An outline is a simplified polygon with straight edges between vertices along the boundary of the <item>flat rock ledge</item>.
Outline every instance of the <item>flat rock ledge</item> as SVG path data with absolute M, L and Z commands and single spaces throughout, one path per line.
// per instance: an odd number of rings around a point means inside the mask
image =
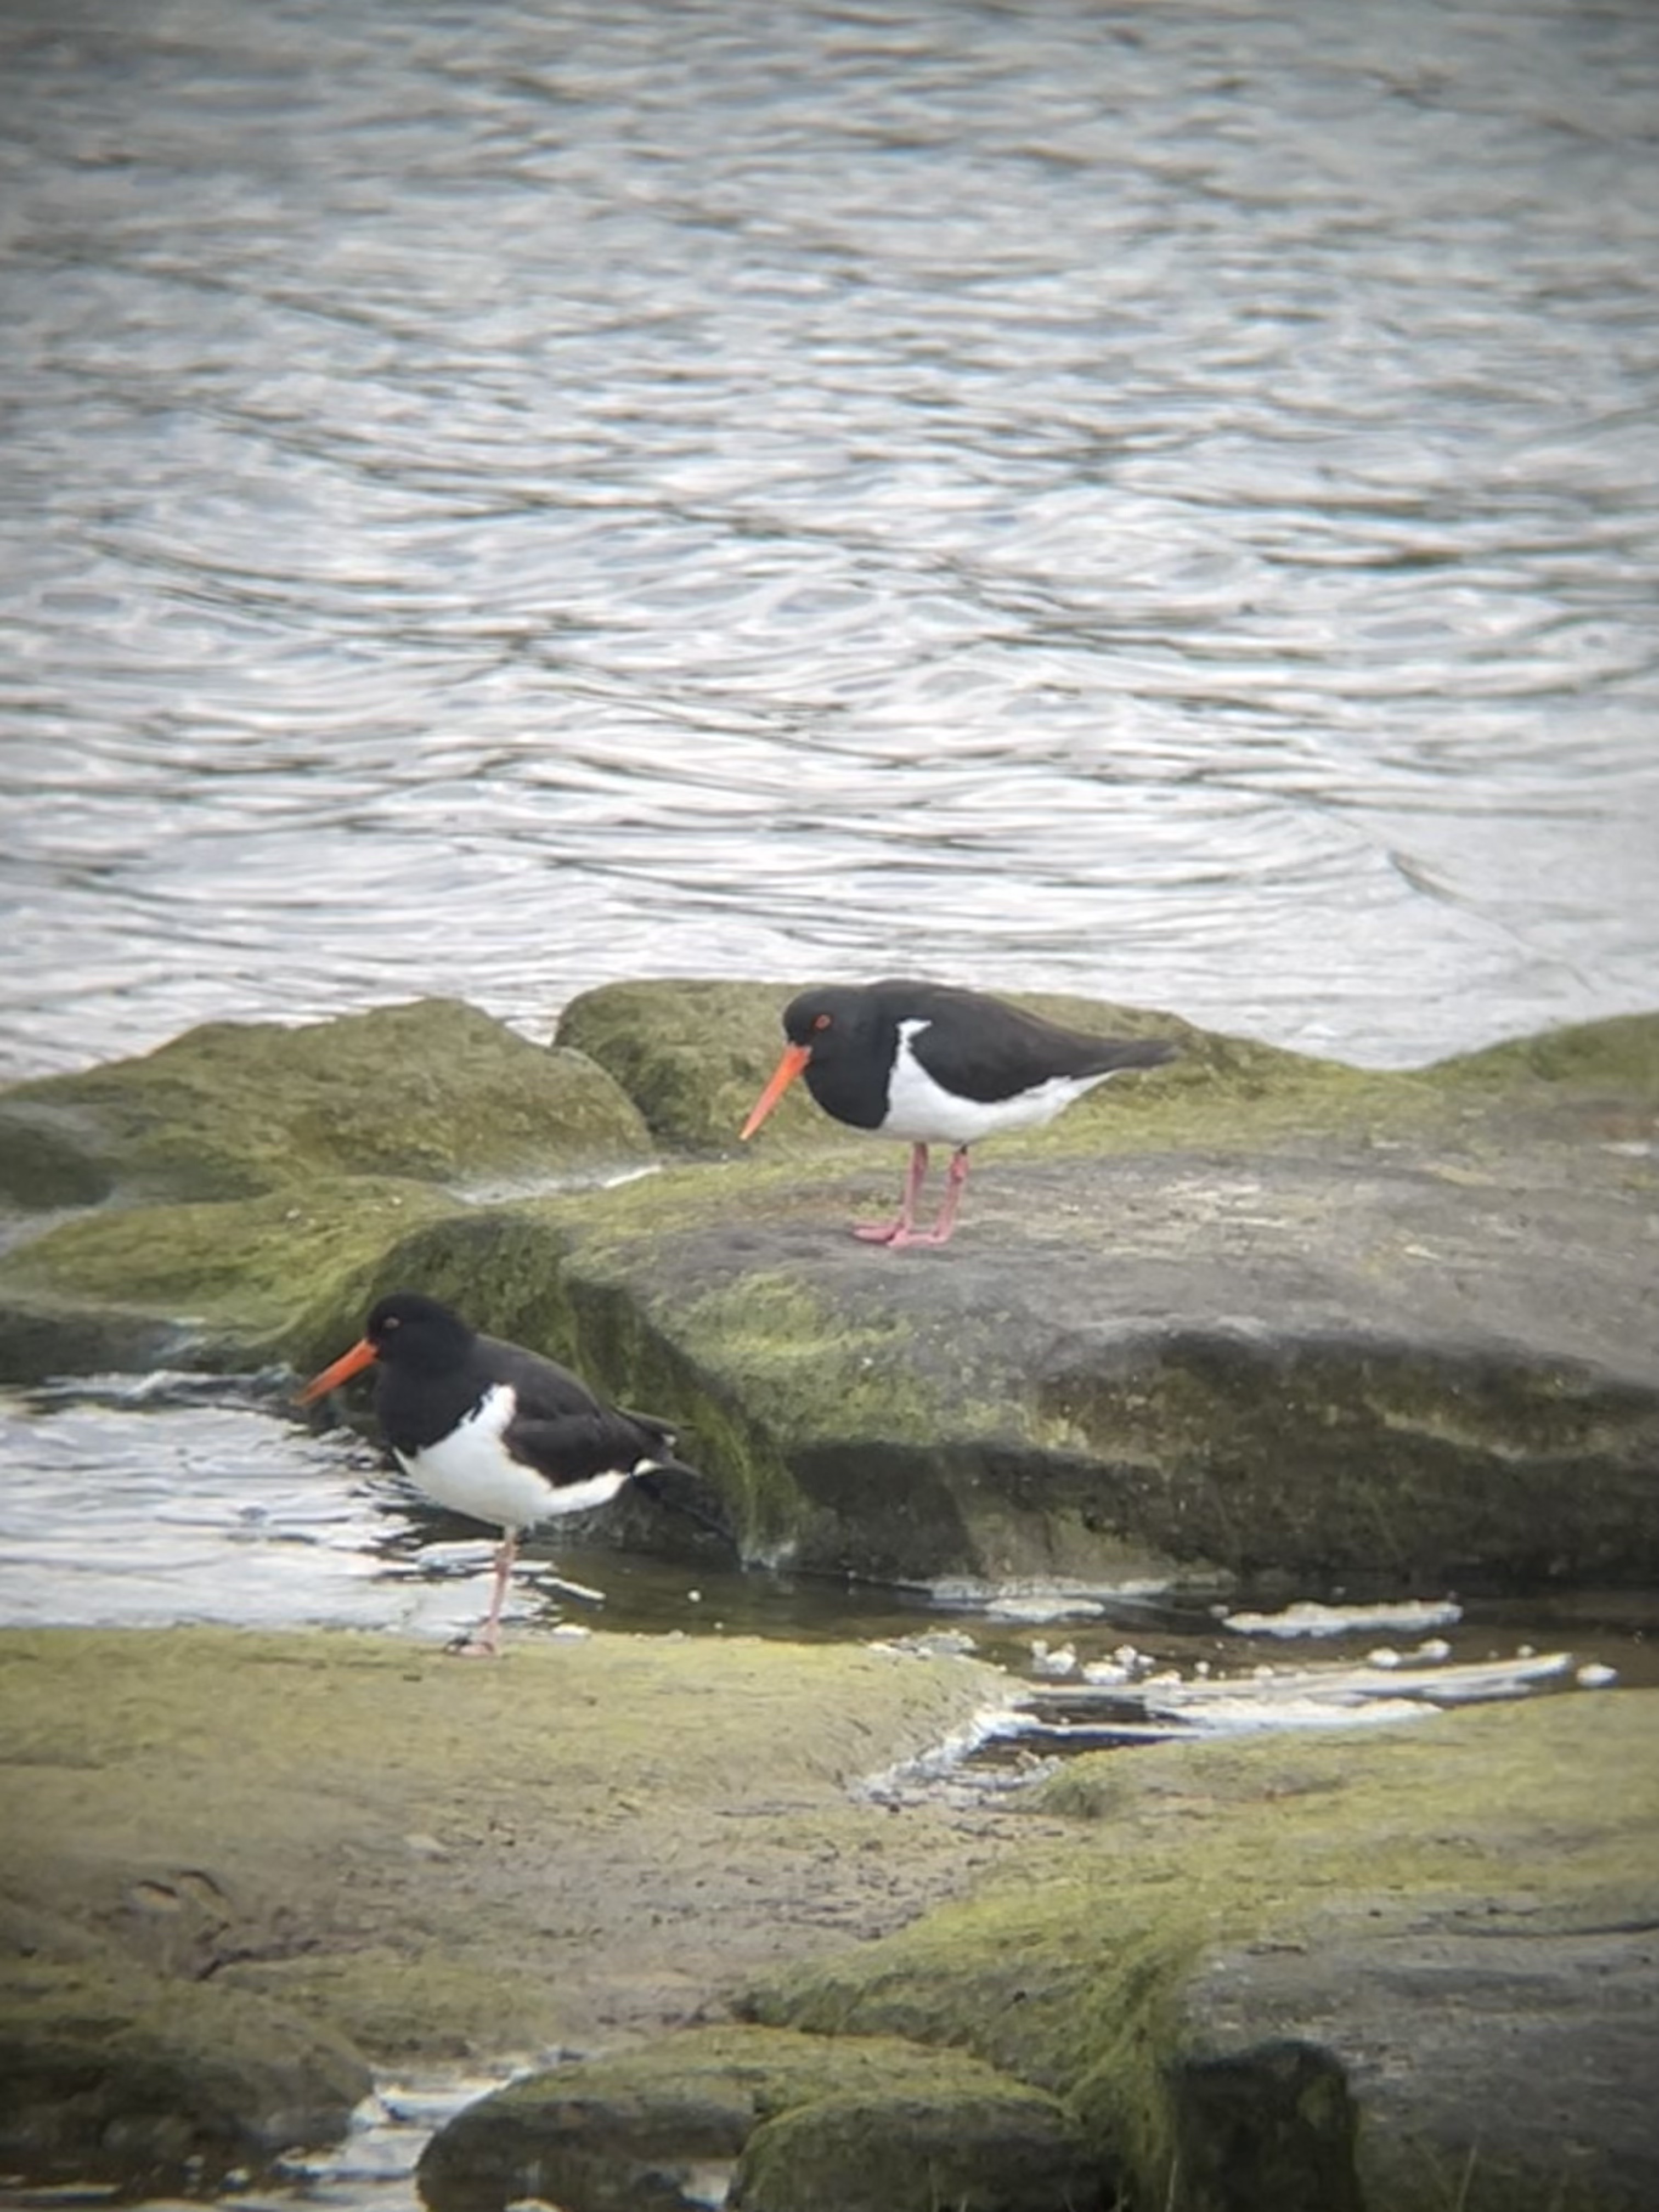
M 860 1778 L 935 1747 L 1006 1694 L 1002 1677 L 978 1663 L 855 1649 L 614 1636 L 514 1647 L 498 1667 L 471 1665 L 391 1637 L 48 1630 L 0 1633 L 0 2176 L 41 2187 L 99 2184 L 127 2194 L 204 2194 L 268 2175 L 289 2154 L 337 2141 L 378 2066 L 481 2068 L 545 2052 L 623 2046 L 717 2007 L 723 1980 L 895 1926 L 963 1885 L 998 1846 L 941 1820 L 907 1825 L 859 1791 Z
M 890 1207 L 904 1148 L 851 1137 L 792 1093 L 751 1149 L 733 1134 L 775 1059 L 786 986 L 672 982 L 611 986 L 574 1002 L 545 1050 L 462 1006 L 430 1001 L 294 1030 L 217 1024 L 143 1060 L 20 1086 L 0 1098 L 0 1188 L 14 1194 L 0 1269 L 0 1374 L 15 1381 L 112 1365 L 309 1366 L 349 1341 L 374 1295 L 404 1285 L 451 1297 L 483 1327 L 552 1350 L 621 1399 L 678 1421 L 743 1558 L 884 1579 L 1061 1577 L 1094 1585 L 1228 1586 L 1270 1576 L 1425 1588 L 1652 1583 L 1659 1574 L 1658 1015 L 1557 1031 L 1409 1074 L 1370 1073 L 1193 1029 L 1168 1015 L 1073 1000 L 1033 1000 L 1083 1026 L 1171 1035 L 1178 1061 L 1104 1088 L 1039 1135 L 984 1146 L 953 1244 L 895 1254 L 848 1238 L 848 1219 Z M 639 1508 L 597 1525 L 601 1538 L 696 1547 L 693 1524 L 658 1526 Z
M 871 1792 L 868 1779 L 941 1742 L 1001 1694 L 1000 1677 L 967 1659 L 722 1639 L 616 1637 L 514 1648 L 498 1668 L 470 1667 L 392 1638 L 198 1632 L 0 1633 L 0 1779 L 28 1818 L 0 1826 L 0 2148 L 8 2173 L 150 2191 L 206 2191 L 339 2131 L 372 2064 L 501 2063 L 565 2055 L 468 2107 L 432 2140 L 419 2179 L 434 2212 L 494 2212 L 534 2196 L 570 2212 L 688 2212 L 725 2184 L 746 2212 L 1647 2212 L 1659 2198 L 1659 2110 L 1650 2091 L 1659 1992 L 1659 1692 L 1610 1690 L 1449 1713 L 1353 1734 L 1093 1754 L 1012 1800 Z

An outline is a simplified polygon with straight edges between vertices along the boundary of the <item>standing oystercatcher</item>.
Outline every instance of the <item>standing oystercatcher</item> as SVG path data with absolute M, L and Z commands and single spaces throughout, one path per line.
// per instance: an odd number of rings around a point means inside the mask
M 798 1074 L 826 1113 L 853 1127 L 911 1140 L 913 1148 L 899 1215 L 889 1224 L 859 1224 L 854 1236 L 894 1247 L 914 1243 L 944 1245 L 952 1233 L 968 1171 L 969 1145 L 991 1133 L 1044 1124 L 1099 1083 L 1122 1071 L 1155 1066 L 1176 1056 L 1176 1046 L 1163 1038 L 1116 1039 L 1071 1031 L 985 994 L 922 981 L 889 979 L 865 986 L 816 988 L 794 998 L 783 1014 L 787 1048 L 740 1133 L 744 1140 L 755 1133 Z M 914 1216 L 933 1141 L 954 1146 L 943 1204 L 932 1230 L 917 1231 Z
M 381 1299 L 370 1312 L 362 1340 L 303 1388 L 300 1402 L 307 1405 L 376 1362 L 375 1410 L 384 1436 L 405 1474 L 440 1506 L 501 1527 L 489 1611 L 480 1632 L 453 1648 L 471 1656 L 494 1656 L 499 1651 L 501 1613 L 521 1533 L 539 1521 L 607 1504 L 631 1479 L 658 1471 L 692 1473 L 672 1456 L 673 1434 L 653 1417 L 612 1410 L 598 1401 L 574 1374 L 538 1354 L 476 1333 L 454 1311 L 422 1294 L 400 1291 Z

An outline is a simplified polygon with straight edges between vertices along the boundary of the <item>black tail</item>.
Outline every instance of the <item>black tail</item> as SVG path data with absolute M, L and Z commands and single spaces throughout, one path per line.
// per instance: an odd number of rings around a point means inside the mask
M 1135 1039 L 1102 1040 L 1101 1060 L 1114 1071 L 1157 1066 L 1179 1056 L 1179 1048 L 1168 1039 L 1149 1037 Z

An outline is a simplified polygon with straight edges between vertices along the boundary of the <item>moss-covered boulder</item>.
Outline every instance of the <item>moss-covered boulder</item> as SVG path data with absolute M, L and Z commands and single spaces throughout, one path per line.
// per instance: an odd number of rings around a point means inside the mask
M 417 1228 L 465 1213 L 461 1201 L 431 1184 L 362 1176 L 321 1178 L 307 1186 L 249 1200 L 105 1208 L 71 1218 L 13 1250 L 0 1268 L 0 1379 L 27 1381 L 46 1375 L 163 1365 L 235 1370 L 293 1356 L 338 1334 L 344 1313 L 362 1314 L 385 1251 Z
M 261 1199 L 103 1211 L 55 1226 L 0 1259 L 0 1370 L 21 1379 L 106 1355 L 228 1365 L 279 1357 L 305 1367 L 339 1349 L 379 1291 L 409 1285 L 448 1297 L 479 1325 L 566 1358 L 614 1399 L 659 1410 L 684 1431 L 750 1557 L 879 1578 L 1063 1577 L 1095 1583 L 1213 1583 L 1267 1572 L 1426 1585 L 1651 1580 L 1659 1573 L 1659 1364 L 1651 1269 L 1659 1017 L 1605 1024 L 1413 1074 L 1367 1073 L 1180 1028 L 1162 1017 L 1044 1000 L 1080 1024 L 1177 1030 L 1181 1060 L 1089 1098 L 1042 1133 L 986 1147 L 953 1244 L 895 1253 L 848 1237 L 850 1218 L 889 1209 L 905 1150 L 839 1133 L 807 1101 L 750 1151 L 688 1160 L 620 1186 L 489 1205 L 433 1183 L 362 1175 L 290 1183 Z M 716 1150 L 717 1127 L 741 1115 L 775 1059 L 781 988 L 687 983 L 609 988 L 573 1006 L 566 1029 L 637 1091 L 653 1127 L 677 1146 Z M 380 1089 L 394 1089 L 406 1057 L 393 1023 Z
M 1048 1839 L 1041 1858 L 878 1942 L 788 1971 L 752 1989 L 744 2009 L 758 2021 L 835 2034 L 894 2035 L 964 2050 L 1066 2100 L 1098 2159 L 1133 2176 L 1134 2204 L 1182 2212 L 1631 2212 L 1659 2200 L 1659 2109 L 1650 2093 L 1659 1961 L 1648 1932 L 1659 1918 L 1659 1692 L 1635 1692 L 1466 1712 L 1353 1739 L 1177 1747 L 1080 1759 L 1037 1793 L 1033 1812 L 1078 1823 L 1071 1845 Z
M 99 1958 L 69 1968 L 27 1960 L 0 1963 L 0 2170 L 37 2186 L 72 2182 L 106 2184 L 125 2196 L 204 2192 L 268 2172 L 283 2154 L 337 2141 L 373 2083 L 365 2061 L 340 2037 L 251 1995 L 212 1984 L 170 1979 Z
M 737 2168 L 731 2202 L 739 2212 L 934 2212 L 946 2204 L 957 2212 L 1098 2212 L 1120 2198 L 1085 2145 L 1082 2131 L 1058 2100 L 953 2056 L 933 2073 L 885 2084 L 875 2094 L 849 2092 L 805 2101 L 768 2119 L 748 2137 Z
M 1057 2101 L 971 2058 L 888 2038 L 827 2038 L 743 2027 L 693 2030 L 632 2051 L 525 2077 L 471 2106 L 437 2132 L 421 2159 L 418 2186 L 433 2212 L 494 2212 L 529 2196 L 575 2212 L 631 2212 L 707 2204 L 714 2179 L 734 2172 L 730 2203 L 754 2212 L 934 2212 L 944 2203 L 977 2212 L 1048 2212 L 1062 2203 L 1089 2212 L 1106 2194 L 1075 2124 Z
M 627 1096 L 592 1061 L 575 1051 L 542 1049 L 462 1002 L 428 1000 L 298 1028 L 273 1024 L 214 1023 L 193 1030 L 145 1057 L 13 1085 L 0 1098 L 0 1194 L 24 1209 L 91 1204 L 113 1190 L 130 1199 L 185 1200 L 242 1198 L 345 1173 L 457 1185 L 544 1181 L 641 1160 L 652 1149 L 643 1121 Z

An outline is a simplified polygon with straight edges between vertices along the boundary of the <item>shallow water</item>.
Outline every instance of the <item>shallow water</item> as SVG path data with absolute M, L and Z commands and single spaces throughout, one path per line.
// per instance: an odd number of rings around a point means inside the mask
M 476 1524 L 432 1510 L 373 1446 L 344 1428 L 317 1432 L 292 1411 L 293 1378 L 279 1371 L 239 1378 L 167 1375 L 70 1378 L 34 1392 L 0 1394 L 0 1625 L 139 1626 L 206 1621 L 251 1627 L 339 1626 L 446 1641 L 476 1622 L 487 1604 L 493 1538 Z M 561 1545 L 532 1536 L 514 1583 L 507 1621 L 514 1639 L 597 1632 L 899 1640 L 972 1650 L 1031 1683 L 1083 1685 L 1085 1668 L 1117 1669 L 1109 1702 L 1146 1704 L 1176 1675 L 1189 1685 L 1280 1671 L 1297 1689 L 1310 1666 L 1338 1674 L 1384 1646 L 1407 1656 L 1420 1692 L 1438 1667 L 1509 1665 L 1525 1650 L 1568 1651 L 1575 1664 L 1613 1666 L 1622 1679 L 1659 1680 L 1649 1643 L 1659 1606 L 1628 1593 L 1480 1602 L 1350 1589 L 1290 1592 L 1098 1590 L 1056 1584 L 882 1586 L 737 1569 L 735 1564 Z M 1174 1717 L 1146 1733 L 1185 1733 L 1195 1722 Z M 1414 1695 L 1402 1674 L 1386 1686 Z M 1564 1686 L 1555 1677 L 1517 1688 Z
M 539 1035 L 579 988 L 627 974 L 862 975 L 907 965 L 986 984 L 1081 989 L 1362 1060 L 1396 1064 L 1653 1000 L 1659 838 L 1659 365 L 1650 286 L 1659 256 L 1659 16 L 1646 0 L 1094 6 L 580 0 L 410 10 L 378 0 L 13 1 L 0 27 L 0 308 L 8 336 L 6 467 L 0 473 L 0 797 L 6 805 L 0 1074 L 39 1072 L 149 1047 L 203 1017 L 315 1016 L 434 989 L 460 993 Z

